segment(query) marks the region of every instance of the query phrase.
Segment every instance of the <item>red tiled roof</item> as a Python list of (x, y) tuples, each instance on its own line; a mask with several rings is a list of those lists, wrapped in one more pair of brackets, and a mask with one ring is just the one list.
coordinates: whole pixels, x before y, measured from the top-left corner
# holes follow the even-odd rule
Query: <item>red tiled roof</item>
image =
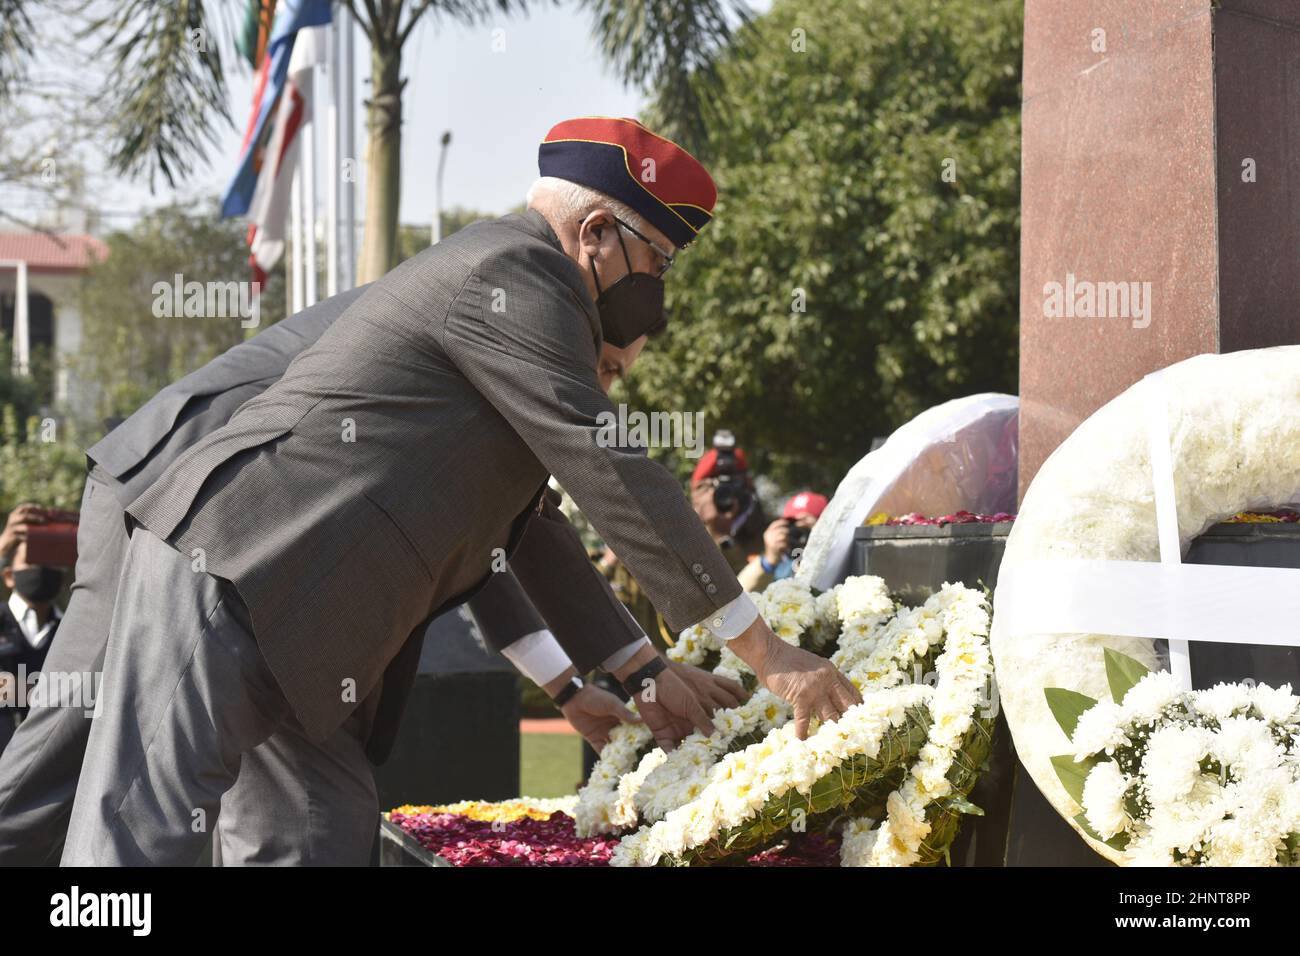
[(19, 233), (0, 233), (0, 260), (25, 260), (31, 272), (83, 271), (94, 261), (102, 261), (109, 254), (106, 245), (95, 237), (83, 234), (51, 235), (34, 232)]

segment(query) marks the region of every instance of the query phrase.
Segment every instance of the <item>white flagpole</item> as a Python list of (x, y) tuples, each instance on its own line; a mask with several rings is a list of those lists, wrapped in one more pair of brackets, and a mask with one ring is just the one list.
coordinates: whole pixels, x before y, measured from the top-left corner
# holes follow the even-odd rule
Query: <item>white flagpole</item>
[(332, 297), (339, 292), (339, 174), (339, 97), (341, 80), (339, 74), (339, 20), (349, 15), (345, 8), (336, 8), (335, 15), (327, 32), (327, 56), (328, 92), (326, 148), (327, 152), (325, 173), (327, 185), (326, 240), (327, 249), (326, 294)]
[(315, 113), (316, 67), (314, 66), (304, 72), (303, 80), (306, 88), (303, 92), (309, 111), (301, 131), (301, 165), (303, 184), (305, 295), (305, 307), (314, 306), (318, 299), (318, 270), (316, 224), (316, 183), (315, 166), (316, 156)]
[[(342, 82), (341, 111), (343, 160), (349, 162), (353, 173), (352, 181), (339, 182), (343, 192), (342, 215), (343, 224), (342, 263), (342, 283), (345, 290), (356, 286), (356, 192), (355, 171), (357, 166), (356, 143), (354, 48), (355, 25), (350, 14), (344, 11), (342, 15), (341, 46), (342, 67), (341, 74)], [(335, 174), (341, 178), (341, 170)]]
[(302, 257), (302, 212), (301, 167), (299, 162), (294, 171), (291, 189), (291, 227), (289, 232), (292, 255), (292, 305), (291, 314), (303, 310), (304, 296)]

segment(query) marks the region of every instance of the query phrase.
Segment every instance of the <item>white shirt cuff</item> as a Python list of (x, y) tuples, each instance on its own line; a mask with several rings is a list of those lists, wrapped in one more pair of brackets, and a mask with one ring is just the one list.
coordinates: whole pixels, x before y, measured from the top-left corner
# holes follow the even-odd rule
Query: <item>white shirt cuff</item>
[(705, 620), (699, 622), (721, 640), (730, 640), (737, 637), (749, 628), (758, 616), (758, 610), (748, 593), (742, 593), (732, 601), (711, 613)]
[(542, 630), (525, 635), (505, 648), (501, 652), (514, 667), (540, 687), (555, 679), (571, 666), (571, 661), (549, 630)]
[(622, 666), (644, 647), (650, 643), (648, 638), (643, 635), (640, 639), (626, 645), (602, 662), (601, 668), (608, 673), (612, 673), (617, 669)]

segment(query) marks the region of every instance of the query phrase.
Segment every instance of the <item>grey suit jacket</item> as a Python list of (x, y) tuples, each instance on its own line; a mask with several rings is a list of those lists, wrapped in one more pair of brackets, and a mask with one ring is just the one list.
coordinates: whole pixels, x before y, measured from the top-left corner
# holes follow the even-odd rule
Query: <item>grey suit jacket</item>
[(689, 627), (740, 594), (740, 586), (672, 476), (641, 449), (602, 445), (598, 415), (614, 411), (596, 376), (601, 325), (581, 277), (543, 217), (533, 212), (470, 226), (402, 264), (368, 289), (271, 387), (242, 406), (226, 426), (196, 443), (129, 507), (130, 515), (189, 555), (201, 550), (208, 571), (233, 582), (245, 601), (263, 655), (306, 731), (323, 739), (350, 711), (345, 688), (368, 694), (416, 624), (466, 599), (518, 543), (530, 509), (539, 502), (548, 471), (554, 473), (636, 577), (673, 628)]
[(468, 604), (488, 646), (500, 652), (521, 637), (549, 627), (580, 673), (587, 673), (615, 651), (645, 636), (640, 625), (613, 593), (607, 581), (587, 556), (578, 533), (558, 508), (558, 494), (548, 489), (541, 512), (530, 520), (505, 573), (494, 574)]
[[(316, 340), (364, 291), (366, 286), (337, 295), (279, 322), (159, 392), (86, 453), (124, 509), (191, 445), (224, 425), (239, 407), (281, 377), (293, 358)], [(469, 602), (489, 646), (499, 651), (524, 635), (548, 627), (584, 671), (640, 635), (639, 628), (608, 610), (607, 590), (576, 583), (560, 588), (556, 582), (570, 582), (589, 571), (589, 563), (570, 525), (554, 511), (573, 536), (572, 542), (546, 533), (531, 536), (534, 545), (519, 554), (517, 563), (541, 594), (548, 616), (544, 622), (511, 572), (495, 576), (501, 579)], [(412, 683), (428, 621), (419, 623), (384, 674), (367, 750), (373, 762), (381, 763), (390, 751)], [(107, 639), (106, 620), (100, 641)]]
[(167, 386), (87, 451), (88, 458), (114, 480), (114, 490), (124, 508), (143, 492), (180, 454), (201, 438), (225, 424), (244, 402), (260, 393), (282, 376), (292, 358), (315, 341), (367, 289), (367, 285), (339, 294), (268, 327), (253, 338), (235, 346), (192, 373)]

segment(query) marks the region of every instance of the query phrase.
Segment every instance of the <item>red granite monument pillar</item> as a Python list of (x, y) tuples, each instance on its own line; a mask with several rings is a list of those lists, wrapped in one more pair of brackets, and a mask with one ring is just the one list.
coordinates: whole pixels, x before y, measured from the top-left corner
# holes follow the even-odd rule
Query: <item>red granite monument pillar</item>
[(1025, 0), (1021, 281), (1021, 495), (1047, 456), (1094, 410), (1148, 373), (1193, 355), (1300, 342), (1300, 4), (1293, 0)]

